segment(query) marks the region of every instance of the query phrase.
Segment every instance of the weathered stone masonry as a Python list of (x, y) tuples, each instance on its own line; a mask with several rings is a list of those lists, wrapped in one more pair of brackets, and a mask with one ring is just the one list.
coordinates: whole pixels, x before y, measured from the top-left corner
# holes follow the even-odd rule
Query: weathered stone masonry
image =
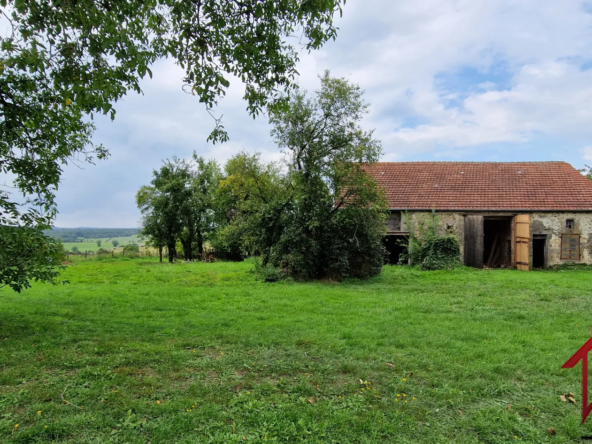
[[(545, 267), (566, 263), (581, 263), (592, 264), (592, 213), (574, 212), (537, 212), (530, 214), (531, 242), (530, 247), (531, 265), (533, 258), (533, 247), (535, 238), (544, 236), (545, 248)], [(467, 215), (479, 214), (485, 218), (505, 217), (509, 219), (514, 217), (516, 213), (499, 213), (495, 212), (473, 213), (436, 212), (439, 235), (450, 231), (458, 238), (461, 246), (461, 262), (464, 254), (464, 220)], [(433, 216), (432, 212), (404, 212), (394, 211), (387, 221), (387, 229), (390, 234), (407, 235), (410, 227), (416, 230), (420, 223), (429, 223)], [(574, 234), (580, 236), (580, 251), (579, 260), (571, 258), (561, 259), (562, 234)], [(566, 228), (567, 220), (573, 221), (573, 228)]]

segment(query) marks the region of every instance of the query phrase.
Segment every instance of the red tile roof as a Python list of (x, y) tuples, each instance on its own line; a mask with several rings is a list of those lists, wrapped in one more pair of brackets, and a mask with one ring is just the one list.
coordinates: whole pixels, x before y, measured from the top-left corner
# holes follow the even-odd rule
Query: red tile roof
[(485, 210), (500, 211), (509, 210), (548, 211), (552, 210), (569, 211), (592, 211), (592, 182), (567, 163), (562, 162), (379, 162), (367, 166), (367, 170), (385, 189), (387, 199), (391, 209), (412, 210)]

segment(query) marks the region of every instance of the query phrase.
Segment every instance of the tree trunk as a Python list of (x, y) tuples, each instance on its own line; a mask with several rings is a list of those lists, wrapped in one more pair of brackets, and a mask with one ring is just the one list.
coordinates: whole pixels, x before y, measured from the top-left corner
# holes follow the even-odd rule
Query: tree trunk
[(169, 244), (168, 247), (168, 255), (169, 263), (173, 263), (176, 255), (176, 249), (174, 245)]
[(198, 230), (197, 233), (197, 237), (198, 253), (201, 259), (202, 256), (203, 258), (203, 238), (202, 234), (200, 230)]
[(163, 261), (163, 247), (159, 245), (158, 250), (159, 248), (159, 262), (162, 263)]
[(193, 260), (192, 243), (192, 237), (190, 233), (189, 239), (183, 243), (184, 250), (185, 254), (185, 260), (191, 261)]

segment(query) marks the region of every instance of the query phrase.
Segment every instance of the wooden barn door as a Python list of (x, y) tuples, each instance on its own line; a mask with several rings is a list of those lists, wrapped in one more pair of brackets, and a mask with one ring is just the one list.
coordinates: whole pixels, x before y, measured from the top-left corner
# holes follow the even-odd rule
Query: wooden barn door
[(483, 268), (483, 264), (484, 234), (483, 230), (484, 226), (483, 221), (483, 216), (465, 216), (464, 227), (464, 265), (477, 268)]
[(516, 266), (518, 270), (528, 271), (530, 268), (530, 215), (517, 215), (515, 218), (515, 256)]

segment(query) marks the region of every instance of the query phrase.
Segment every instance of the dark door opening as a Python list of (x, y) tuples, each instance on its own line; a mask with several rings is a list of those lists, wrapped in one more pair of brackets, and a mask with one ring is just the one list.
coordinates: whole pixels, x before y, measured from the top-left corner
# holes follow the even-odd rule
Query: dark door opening
[(400, 258), (401, 260), (401, 255), (407, 252), (407, 246), (408, 240), (407, 236), (399, 235), (388, 235), (383, 238), (383, 242), (385, 247), (387, 251), (387, 256), (385, 260), (385, 264), (395, 265), (399, 264)]
[(512, 218), (485, 218), (484, 222), (483, 261), (484, 266), (490, 268), (501, 268), (510, 267), (512, 263), (511, 251), (512, 227)]
[(533, 236), (532, 264), (532, 268), (545, 268), (546, 264), (546, 256), (545, 252), (546, 248), (546, 235), (535, 235)]

